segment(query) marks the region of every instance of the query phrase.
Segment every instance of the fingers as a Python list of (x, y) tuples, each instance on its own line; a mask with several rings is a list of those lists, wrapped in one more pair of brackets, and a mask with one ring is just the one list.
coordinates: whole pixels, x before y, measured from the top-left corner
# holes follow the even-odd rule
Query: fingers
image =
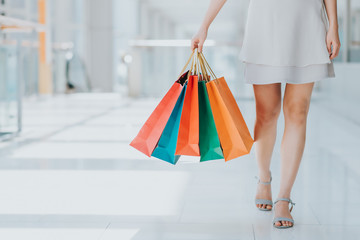
[(202, 52), (204, 43), (204, 40), (198, 39), (192, 39), (191, 44), (191, 50), (193, 51), (197, 48), (199, 52)]
[(198, 40), (196, 39), (192, 39), (191, 44), (191, 50), (194, 51), (197, 47), (198, 49)]
[(204, 41), (200, 41), (198, 47), (198, 51), (201, 52), (202, 52), (204, 43)]
[(332, 41), (327, 41), (327, 49), (330, 57), (332, 51), (331, 50)]
[(333, 43), (333, 47), (332, 52), (330, 56), (330, 58), (331, 60), (337, 57), (339, 53), (340, 48), (340, 44), (339, 43), (335, 43), (334, 45)]
[(194, 43), (195, 44), (192, 44), (191, 50), (194, 51), (197, 47), (198, 49), (198, 44)]
[(329, 52), (329, 56), (331, 60), (337, 57), (339, 53), (340, 49), (340, 42), (335, 40), (336, 41), (329, 39), (331, 40), (328, 40), (326, 44), (328, 52)]

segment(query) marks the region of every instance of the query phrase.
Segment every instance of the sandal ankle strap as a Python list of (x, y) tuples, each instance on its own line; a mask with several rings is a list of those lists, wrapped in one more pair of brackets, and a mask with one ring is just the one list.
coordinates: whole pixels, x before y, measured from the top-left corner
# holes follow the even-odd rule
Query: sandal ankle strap
[(291, 204), (290, 211), (291, 212), (293, 208), (293, 207), (295, 204), (291, 199), (287, 198), (279, 198), (274, 202), (274, 206), (278, 201), (285, 201)]
[(267, 185), (271, 184), (272, 180), (272, 176), (270, 171), (270, 181), (267, 182), (261, 181), (259, 177), (257, 176), (254, 177), (257, 179), (258, 179), (258, 183), (265, 184), (263, 185)]

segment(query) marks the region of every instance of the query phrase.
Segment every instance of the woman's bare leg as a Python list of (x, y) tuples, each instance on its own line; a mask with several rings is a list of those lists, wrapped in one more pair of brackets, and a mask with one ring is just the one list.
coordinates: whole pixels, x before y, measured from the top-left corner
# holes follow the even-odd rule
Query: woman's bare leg
[[(284, 92), (283, 109), (285, 121), (285, 126), (284, 133), (281, 145), (281, 179), (280, 190), (277, 198), (290, 198), (291, 191), (300, 165), (305, 145), (307, 116), (310, 104), (311, 95), (314, 83), (307, 83), (305, 84), (287, 84)], [(285, 217), (292, 218), (288, 207), (289, 203), (284, 201), (280, 201), (276, 204), (275, 211), (275, 217)], [(282, 224), (286, 226), (293, 224), (289, 221), (275, 222), (278, 227)]]
[[(281, 109), (281, 83), (274, 83), (276, 84), (257, 85), (253, 85), (256, 105), (256, 119), (254, 131), (255, 149), (255, 153), (259, 172), (258, 175), (261, 181), (270, 181), (270, 163), (276, 138), (277, 126), (277, 122)], [(272, 200), (271, 189), (271, 185), (258, 184), (257, 190), (256, 199), (265, 199)], [(271, 209), (271, 206), (266, 204), (257, 204), (257, 207)]]

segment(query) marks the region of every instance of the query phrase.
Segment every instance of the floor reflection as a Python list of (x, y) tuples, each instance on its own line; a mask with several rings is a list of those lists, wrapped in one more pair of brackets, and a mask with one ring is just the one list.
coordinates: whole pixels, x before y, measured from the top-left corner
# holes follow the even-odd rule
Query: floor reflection
[[(304, 156), (292, 196), (296, 204), (293, 213), (297, 225), (293, 229), (282, 231), (271, 227), (272, 213), (259, 212), (253, 205), (256, 183), (256, 165), (253, 152), (249, 155), (225, 163), (221, 160), (199, 163), (199, 159), (191, 157), (182, 157), (176, 166), (153, 158), (148, 158), (130, 147), (129, 143), (157, 103), (157, 99), (142, 99), (136, 100), (122, 99), (116, 94), (80, 94), (65, 96), (59, 96), (43, 101), (26, 101), (24, 105), (24, 130), (21, 136), (12, 141), (0, 142), (0, 239), (131, 239), (138, 240), (199, 239), (345, 239), (356, 239), (360, 231), (360, 211), (357, 207), (360, 194), (360, 162), (356, 160), (360, 154), (360, 126), (327, 109), (320, 100), (312, 102), (308, 123), (307, 141)], [(279, 185), (280, 156), (279, 150), (284, 122), (282, 116), (279, 120), (278, 137), (272, 162), (273, 182), (273, 195), (275, 198)], [(238, 103), (251, 130), (254, 120), (254, 102), (247, 100)]]

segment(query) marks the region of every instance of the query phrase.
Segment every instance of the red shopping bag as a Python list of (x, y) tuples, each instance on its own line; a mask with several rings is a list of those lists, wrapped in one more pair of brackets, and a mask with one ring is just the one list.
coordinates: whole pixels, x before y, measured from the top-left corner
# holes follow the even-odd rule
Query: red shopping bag
[(178, 138), (176, 150), (176, 155), (200, 156), (199, 143), (199, 112), (198, 89), (198, 76), (193, 75), (189, 77), (187, 84), (187, 88), (185, 96), (178, 134)]

